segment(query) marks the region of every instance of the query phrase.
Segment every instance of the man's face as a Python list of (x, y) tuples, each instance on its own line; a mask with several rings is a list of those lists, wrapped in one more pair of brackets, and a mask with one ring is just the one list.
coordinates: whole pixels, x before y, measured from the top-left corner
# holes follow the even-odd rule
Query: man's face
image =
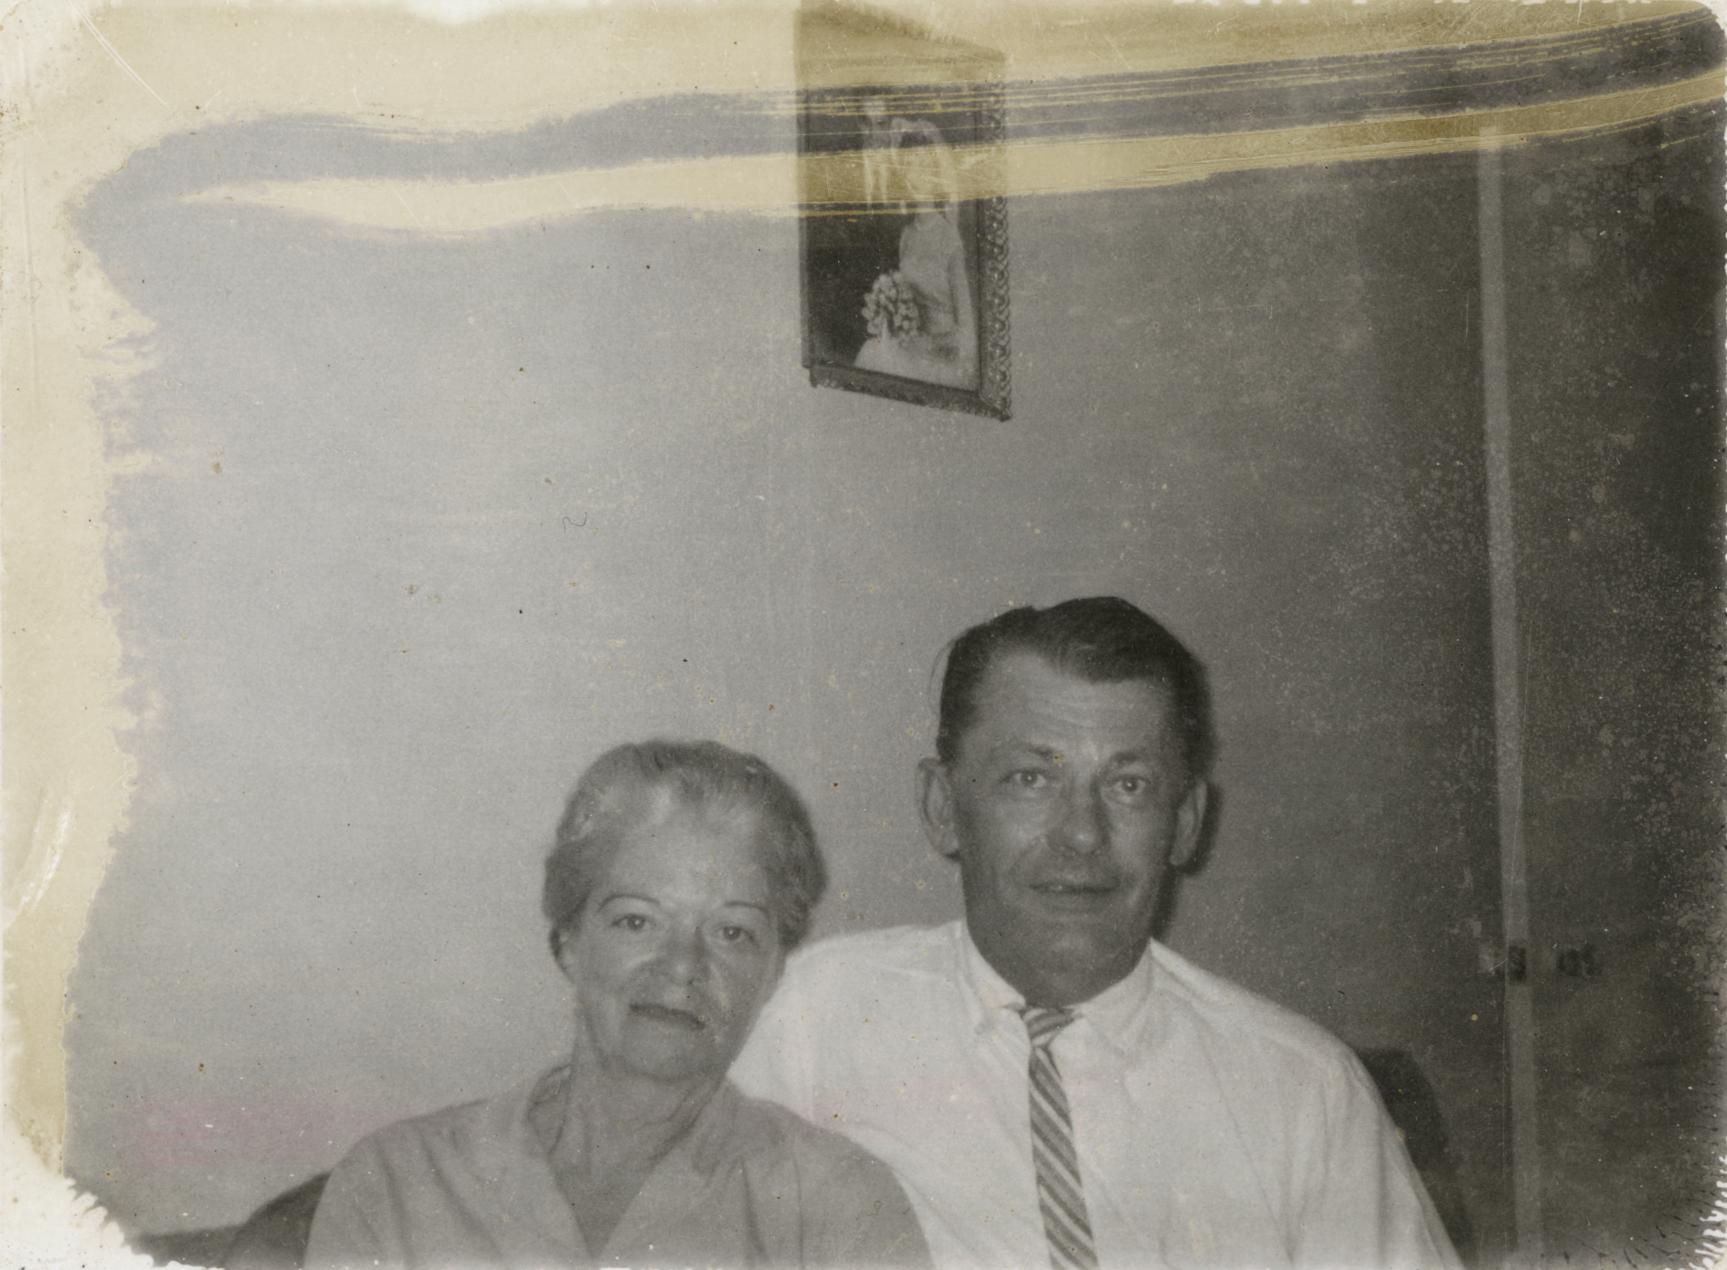
[(1130, 972), (1147, 946), (1169, 863), (1189, 859), (1200, 835), (1207, 795), (1203, 780), (1188, 781), (1169, 693), (1161, 684), (1143, 681), (1094, 683), (1057, 668), (1041, 656), (1022, 652), (998, 656), (978, 687), (974, 722), (961, 738), (952, 767), (926, 759), (921, 770), (923, 818), (933, 844), (960, 865), (968, 931), (989, 963), (1035, 1005), (1068, 1005), (1086, 1001)]

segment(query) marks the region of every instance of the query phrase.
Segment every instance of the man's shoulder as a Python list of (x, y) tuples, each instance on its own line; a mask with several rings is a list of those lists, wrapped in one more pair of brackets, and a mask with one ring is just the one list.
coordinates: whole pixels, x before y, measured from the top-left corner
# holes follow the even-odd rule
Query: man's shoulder
[(1150, 946), (1155, 970), (1153, 992), (1186, 1013), (1202, 1033), (1222, 1041), (1218, 1049), (1239, 1061), (1270, 1060), (1315, 1072), (1326, 1069), (1352, 1073), (1357, 1063), (1348, 1047), (1323, 1027), (1292, 1010), (1197, 965), (1159, 943)]
[(954, 965), (958, 922), (952, 922), (936, 926), (903, 926), (831, 936), (798, 951), (788, 960), (785, 973), (788, 982), (810, 985), (845, 980), (867, 980), (904, 976), (915, 978), (951, 976)]
[(844, 1053), (861, 1044), (874, 1052), (880, 1043), (897, 1043), (902, 1034), (925, 1034), (941, 1019), (952, 1017), (963, 1005), (959, 974), (961, 938), (956, 924), (933, 927), (898, 927), (832, 937), (803, 949), (789, 960), (777, 992), (760, 1019), (745, 1058), (767, 1046), (801, 1036), (803, 1046), (819, 1046), (827, 1062), (843, 1061)]

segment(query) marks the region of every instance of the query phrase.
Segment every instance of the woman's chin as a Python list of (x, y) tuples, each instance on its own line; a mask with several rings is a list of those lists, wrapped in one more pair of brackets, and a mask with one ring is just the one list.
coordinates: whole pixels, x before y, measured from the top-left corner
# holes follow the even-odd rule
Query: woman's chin
[(642, 1077), (662, 1081), (681, 1081), (723, 1077), (730, 1064), (731, 1055), (722, 1051), (710, 1033), (680, 1030), (663, 1023), (652, 1022), (630, 1030), (637, 1034), (626, 1037), (617, 1057), (616, 1067)]

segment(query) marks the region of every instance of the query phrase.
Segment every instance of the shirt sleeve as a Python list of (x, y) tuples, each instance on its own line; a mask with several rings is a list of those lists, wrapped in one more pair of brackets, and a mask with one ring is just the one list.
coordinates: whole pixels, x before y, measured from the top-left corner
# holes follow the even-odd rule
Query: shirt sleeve
[(1320, 1138), (1303, 1174), (1304, 1194), (1294, 1260), (1298, 1266), (1455, 1269), (1461, 1264), (1402, 1142), (1368, 1077), (1353, 1057), (1348, 1055), (1324, 1087)]

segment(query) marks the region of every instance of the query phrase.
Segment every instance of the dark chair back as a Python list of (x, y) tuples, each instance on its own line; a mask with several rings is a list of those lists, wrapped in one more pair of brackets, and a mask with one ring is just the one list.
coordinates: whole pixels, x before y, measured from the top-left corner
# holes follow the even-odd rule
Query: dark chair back
[(328, 1177), (327, 1173), (316, 1176), (264, 1204), (243, 1223), (228, 1246), (222, 1265), (228, 1270), (299, 1270), (303, 1266), (315, 1211)]
[(1440, 1217), (1461, 1259), (1470, 1264), (1475, 1251), (1474, 1235), (1440, 1109), (1432, 1087), (1411, 1054), (1401, 1049), (1367, 1049), (1356, 1052), (1377, 1088)]

